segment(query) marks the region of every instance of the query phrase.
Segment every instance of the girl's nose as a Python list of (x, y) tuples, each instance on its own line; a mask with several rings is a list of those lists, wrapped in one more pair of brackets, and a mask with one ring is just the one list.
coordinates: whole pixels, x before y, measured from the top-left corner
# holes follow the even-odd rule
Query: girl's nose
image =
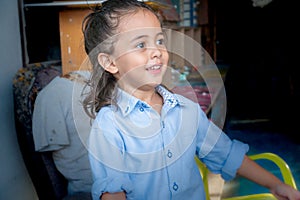
[(151, 47), (151, 58), (161, 58), (163, 49), (161, 47), (153, 46), (155, 47)]

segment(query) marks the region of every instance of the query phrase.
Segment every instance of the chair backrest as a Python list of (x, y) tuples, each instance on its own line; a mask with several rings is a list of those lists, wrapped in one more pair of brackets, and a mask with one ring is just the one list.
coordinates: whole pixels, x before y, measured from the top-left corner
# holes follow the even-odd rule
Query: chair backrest
[(55, 77), (61, 75), (61, 61), (50, 61), (52, 62), (35, 63), (22, 68), (18, 71), (14, 78), (13, 83), (14, 104), (16, 129), (19, 146), (27, 169), (40, 199), (47, 200), (61, 200), (67, 193), (67, 182), (61, 173), (57, 170), (53, 160), (51, 152), (35, 152), (32, 130), (32, 116), (35, 99), (39, 92)]

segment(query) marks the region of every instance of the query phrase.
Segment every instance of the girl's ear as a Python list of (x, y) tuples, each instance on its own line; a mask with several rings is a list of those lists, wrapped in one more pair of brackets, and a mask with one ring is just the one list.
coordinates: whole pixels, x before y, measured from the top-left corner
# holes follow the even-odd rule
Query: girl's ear
[(118, 72), (118, 68), (115, 65), (113, 61), (108, 54), (104, 53), (99, 53), (98, 56), (98, 64), (99, 62), (100, 66), (104, 68), (104, 70), (105, 70), (111, 73), (112, 74), (114, 74)]

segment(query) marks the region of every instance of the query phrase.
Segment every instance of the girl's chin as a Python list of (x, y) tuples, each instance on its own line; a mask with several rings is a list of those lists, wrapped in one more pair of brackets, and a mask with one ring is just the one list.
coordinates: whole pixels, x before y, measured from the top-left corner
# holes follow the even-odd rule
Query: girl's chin
[(154, 88), (161, 84), (161, 82), (151, 82), (149, 83), (150, 82), (146, 83), (139, 88)]
[(158, 75), (162, 73), (162, 70), (160, 69), (156, 69), (158, 70), (148, 70), (148, 74), (149, 73), (153, 75)]

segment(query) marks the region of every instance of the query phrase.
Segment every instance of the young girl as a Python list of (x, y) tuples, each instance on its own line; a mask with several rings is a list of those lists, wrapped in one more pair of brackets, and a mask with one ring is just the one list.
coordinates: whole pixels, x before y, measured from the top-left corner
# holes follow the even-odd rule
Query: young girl
[(92, 89), (91, 94), (85, 99), (84, 104), (86, 110), (90, 116), (95, 118), (89, 140), (89, 157), (94, 180), (92, 191), (93, 199), (132, 199), (136, 200), (197, 199), (205, 199), (205, 193), (201, 177), (194, 159), (196, 155), (212, 172), (221, 174), (225, 180), (230, 180), (238, 174), (268, 188), (277, 197), (283, 199), (300, 199), (300, 193), (284, 183), (249, 159), (246, 155), (249, 146), (236, 140), (231, 140), (215, 125), (209, 120), (198, 104), (180, 95), (174, 94), (167, 89), (161, 84), (167, 68), (169, 57), (165, 44), (165, 39), (159, 18), (153, 10), (144, 3), (134, 0), (110, 0), (103, 3), (101, 7), (86, 18), (84, 24), (85, 48), (94, 67), (91, 79), (89, 83)]

